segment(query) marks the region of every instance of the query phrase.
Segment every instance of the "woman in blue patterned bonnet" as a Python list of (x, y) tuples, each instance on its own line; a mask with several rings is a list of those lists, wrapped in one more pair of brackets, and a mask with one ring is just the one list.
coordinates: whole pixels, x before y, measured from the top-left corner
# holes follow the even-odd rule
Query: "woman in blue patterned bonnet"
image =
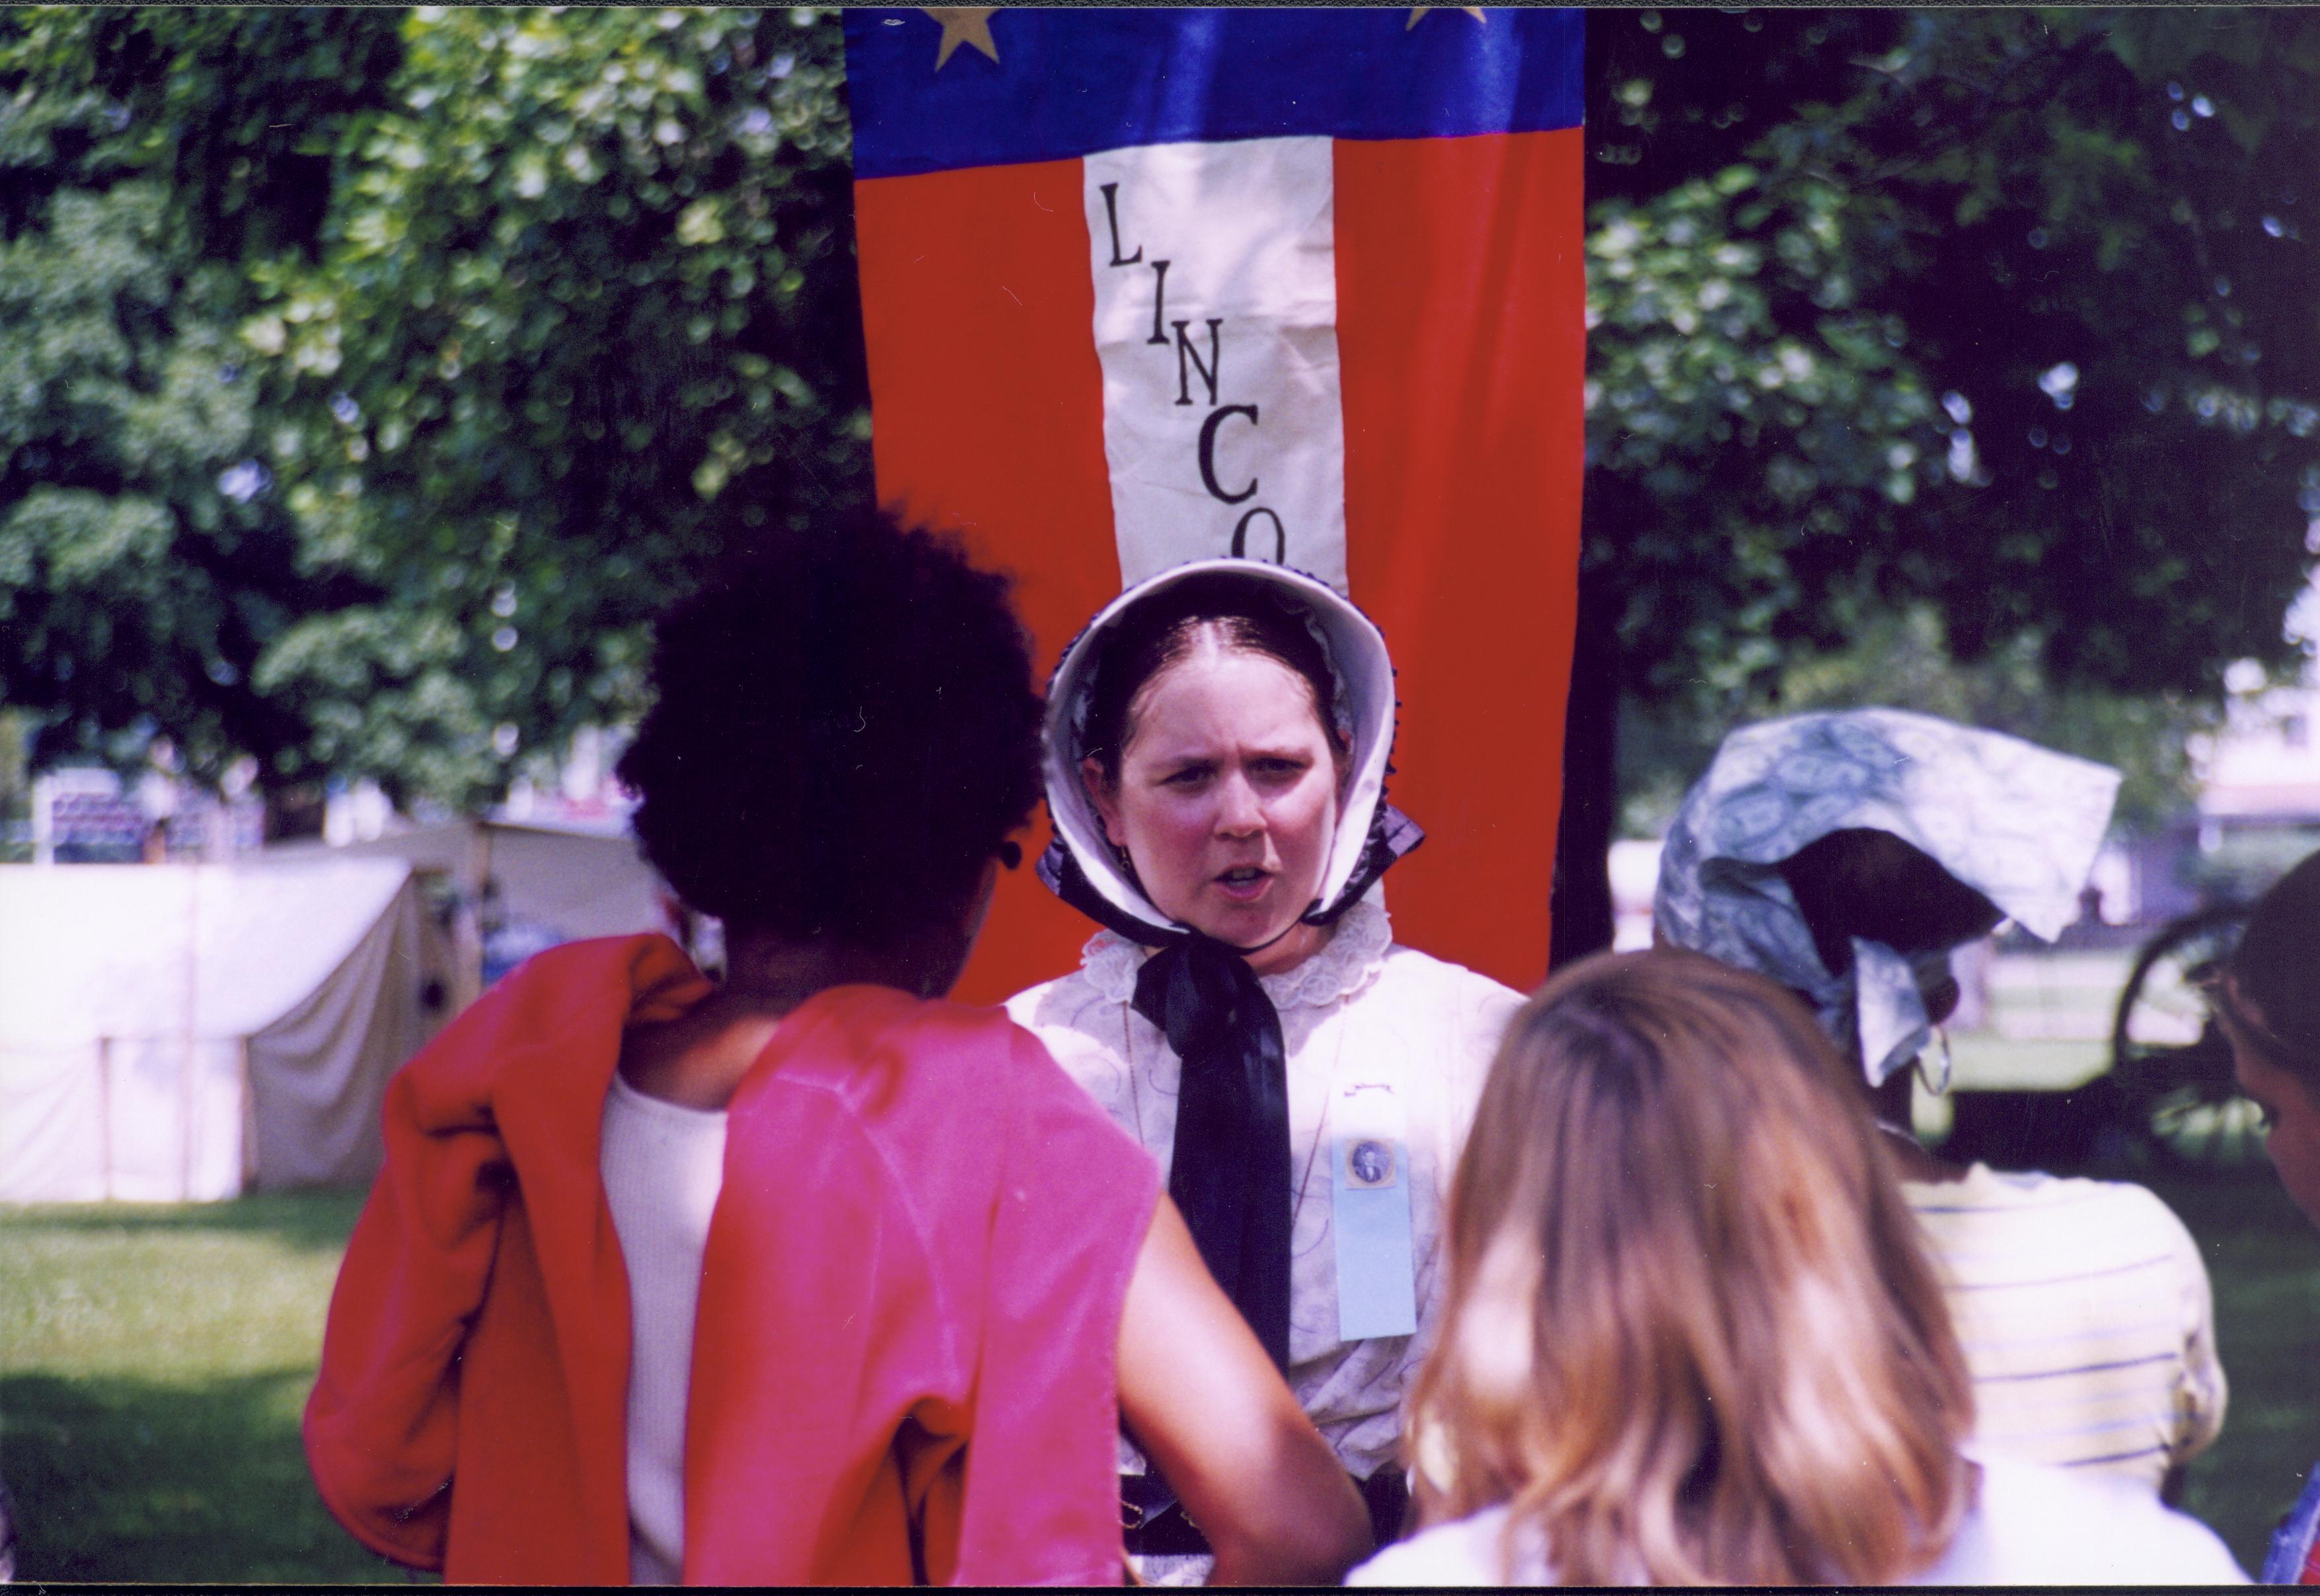
[[(1160, 1162), (1204, 1256), (1370, 1503), (1382, 1541), (1398, 1532), (1408, 1492), (1397, 1463), (1402, 1397), (1437, 1308), (1441, 1209), (1489, 1060), (1521, 996), (1485, 977), (1394, 943), (1379, 878), (1420, 835), (1384, 798), (1395, 713), (1392, 667), (1376, 627), (1323, 582), (1258, 562), (1220, 559), (1182, 566), (1137, 585), (1106, 608), (1064, 654), (1050, 689), (1045, 776), (1056, 840), (1041, 864), (1042, 879), (1100, 925), (1076, 970), (1017, 995), (1008, 1010)], [(1204, 1544), (1167, 1486), (1123, 1440), (1120, 1463), (1128, 1548), (1143, 1578), (1171, 1583), (1205, 1575)]]
[(1926, 1231), (1975, 1378), (1980, 1445), (2034, 1461), (2101, 1470), (2140, 1481), (2173, 1499), (2183, 1465), (2216, 1436), (2226, 1391), (2213, 1342), (2210, 1284), (2192, 1238), (2160, 1199), (2141, 1186), (1949, 1164), (1921, 1147), (1910, 1127), (1913, 1079), (1946, 1090), (1949, 1051), (1937, 1029), (1959, 1001), (1949, 953), (2007, 920), (2049, 942), (2071, 921), (2107, 825), (2120, 777), (2116, 771), (1989, 731), (1889, 708), (1800, 715), (1735, 729), (1686, 798), (1666, 839), (1654, 907), (1654, 939), (1771, 977), (1801, 996), (1861, 1074), (1905, 1194)]

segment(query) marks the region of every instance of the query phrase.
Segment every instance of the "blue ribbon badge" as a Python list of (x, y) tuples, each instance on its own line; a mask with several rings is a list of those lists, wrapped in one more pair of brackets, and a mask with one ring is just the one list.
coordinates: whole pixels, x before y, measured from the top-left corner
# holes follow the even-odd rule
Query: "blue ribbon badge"
[(1403, 1106), (1389, 1083), (1354, 1083), (1344, 1087), (1335, 1105), (1337, 1128), (1332, 1148), (1332, 1190), (1340, 1338), (1344, 1341), (1411, 1335), (1417, 1329), (1409, 1155)]

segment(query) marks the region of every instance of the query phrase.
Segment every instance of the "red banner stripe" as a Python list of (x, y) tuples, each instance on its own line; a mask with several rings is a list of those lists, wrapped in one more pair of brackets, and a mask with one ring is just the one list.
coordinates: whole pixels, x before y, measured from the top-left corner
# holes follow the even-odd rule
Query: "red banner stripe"
[[(1581, 143), (1578, 131), (1337, 144), (1335, 160), (1337, 266), (1351, 591), (1383, 627), (1400, 673), (1395, 798), (1430, 833), (1427, 844), (1392, 874), (1388, 891), (1400, 940), (1523, 987), (1543, 974), (1572, 636), (1583, 437), (1583, 277), (1581, 258)], [(1065, 643), (1118, 590), (1081, 165), (1059, 161), (857, 182), (856, 194), (880, 490), (922, 518), (964, 530), (981, 558), (1013, 572), (1044, 674)], [(1026, 870), (1004, 880), (960, 997), (989, 1002), (1071, 969), (1091, 926), (1047, 896)]]
[[(1081, 162), (1073, 159), (857, 181), (855, 198), (879, 493), (921, 522), (960, 531), (979, 560), (1015, 576), (1017, 602), (1034, 637), (1041, 688), (1065, 643), (1120, 589), (1104, 441), (1101, 366), (1092, 343), (1093, 297)], [(984, 934), (956, 995), (964, 1001), (992, 1002), (1073, 969), (1092, 926), (1037, 883), (1028, 857), (1023, 869), (1003, 878)], [(1022, 841), (1034, 855), (1049, 836), (1043, 809)]]
[(1386, 881), (1398, 940), (1527, 989), (1543, 978), (1575, 603), (1583, 431), (1584, 293), (1581, 223), (1582, 134), (1575, 129), (1517, 135), (1337, 143), (1335, 160), (1338, 342), (1342, 365), (1349, 580), (1353, 598), (1379, 622), (1396, 663), (1401, 709), (1391, 792), (1428, 838)]

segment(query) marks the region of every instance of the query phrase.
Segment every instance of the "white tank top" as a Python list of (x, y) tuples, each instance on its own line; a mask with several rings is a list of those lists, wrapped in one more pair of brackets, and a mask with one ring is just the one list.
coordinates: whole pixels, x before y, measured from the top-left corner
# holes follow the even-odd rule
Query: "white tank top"
[(681, 1575), (684, 1522), (683, 1479), (686, 1399), (702, 1256), (710, 1221), (720, 1187), (727, 1120), (725, 1113), (689, 1108), (646, 1096), (615, 1072), (603, 1113), (601, 1170), (629, 1280), (633, 1342), (627, 1402), (627, 1474), (632, 1583), (676, 1584)]

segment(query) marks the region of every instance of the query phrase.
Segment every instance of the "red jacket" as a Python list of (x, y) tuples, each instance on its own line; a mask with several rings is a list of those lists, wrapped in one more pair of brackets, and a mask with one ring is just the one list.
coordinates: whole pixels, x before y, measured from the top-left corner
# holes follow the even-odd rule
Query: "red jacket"
[[(821, 992), (787, 1018), (730, 1100), (723, 1183), (705, 1248), (687, 1414), (684, 1578), (693, 1582), (1099, 1582), (1118, 1581), (1116, 1345), (1125, 1289), (1157, 1197), (1157, 1169), (1004, 1014), (856, 986)], [(541, 954), (490, 992), (399, 1074), (386, 1094), (386, 1163), (351, 1240), (331, 1307), (320, 1377), (305, 1412), (305, 1447), (322, 1496), (340, 1522), (373, 1550), (463, 1582), (626, 1582), (630, 1567), (623, 1429), (631, 1334), (627, 1278), (599, 1172), (602, 1114), (626, 1026), (672, 1018), (711, 989), (673, 942), (653, 935), (572, 944)]]

